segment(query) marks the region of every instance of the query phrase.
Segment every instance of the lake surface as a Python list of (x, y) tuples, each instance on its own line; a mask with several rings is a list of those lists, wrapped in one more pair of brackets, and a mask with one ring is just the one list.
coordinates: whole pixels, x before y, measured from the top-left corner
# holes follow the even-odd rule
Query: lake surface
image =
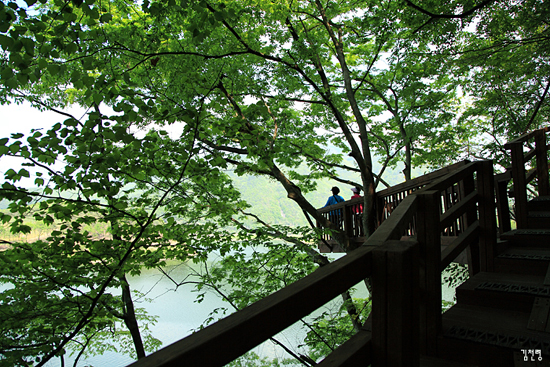
[[(156, 269), (146, 269), (140, 276), (127, 278), (132, 288), (144, 294), (148, 301), (134, 297), (135, 307), (146, 309), (149, 314), (158, 316), (157, 324), (150, 326), (153, 335), (161, 340), (164, 347), (190, 334), (202, 324), (213, 310), (220, 307), (227, 307), (229, 313), (233, 312), (231, 306), (222, 300), (218, 294), (212, 290), (207, 290), (204, 299), (200, 304), (195, 302), (197, 294), (194, 290), (194, 285), (188, 284), (176, 287), (175, 283)], [(102, 355), (80, 360), (77, 366), (86, 367), (123, 367), (133, 362), (133, 358), (113, 352), (107, 352)], [(164, 269), (175, 282), (181, 282), (195, 271), (200, 271), (200, 265), (189, 262), (182, 264), (174, 263)], [(279, 358), (289, 358), (288, 354), (268, 340), (253, 350), (262, 357)], [(276, 337), (289, 346), (295, 346), (299, 345), (304, 334), (299, 325), (294, 325)], [(53, 359), (45, 366), (50, 367), (60, 366), (59, 359)], [(66, 356), (65, 365), (71, 367), (75, 360)]]

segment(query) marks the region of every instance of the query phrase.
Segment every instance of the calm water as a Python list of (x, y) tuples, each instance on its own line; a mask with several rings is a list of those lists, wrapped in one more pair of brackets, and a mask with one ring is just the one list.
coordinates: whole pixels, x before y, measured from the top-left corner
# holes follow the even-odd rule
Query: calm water
[[(132, 288), (144, 294), (151, 302), (140, 299), (134, 297), (135, 307), (145, 308), (149, 314), (158, 316), (157, 324), (150, 326), (153, 335), (161, 340), (164, 347), (192, 333), (194, 329), (198, 328), (214, 309), (221, 307), (226, 307), (230, 313), (234, 310), (212, 290), (207, 291), (203, 302), (197, 304), (195, 300), (197, 295), (192, 284), (188, 284), (176, 287), (174, 283), (157, 270), (144, 270), (140, 276), (128, 278)], [(133, 363), (133, 358), (112, 352), (108, 352), (102, 355), (80, 360), (77, 366), (84, 367), (121, 367)], [(191, 263), (173, 264), (165, 269), (173, 280), (181, 282), (195, 270), (200, 270), (200, 265)], [(288, 358), (288, 354), (268, 340), (253, 350), (262, 357), (278, 358)], [(288, 345), (296, 346), (300, 344), (303, 333), (299, 325), (295, 325), (278, 335), (278, 339)], [(51, 367), (61, 366), (57, 358), (49, 362), (46, 366)], [(72, 366), (74, 358), (66, 358), (64, 366)]]

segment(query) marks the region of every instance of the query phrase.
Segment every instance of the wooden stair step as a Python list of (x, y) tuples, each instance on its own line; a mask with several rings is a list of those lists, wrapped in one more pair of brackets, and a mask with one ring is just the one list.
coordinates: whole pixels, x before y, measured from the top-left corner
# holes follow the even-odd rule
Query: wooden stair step
[(536, 297), (533, 304), (527, 328), (531, 330), (543, 331), (550, 332), (550, 325), (548, 321), (550, 310), (550, 298)]
[(550, 228), (543, 229), (518, 229), (506, 232), (500, 235), (500, 240), (507, 240), (514, 244), (514, 245), (521, 246), (533, 247), (538, 246), (545, 247), (550, 247)]
[(528, 274), (544, 276), (547, 274), (548, 267), (550, 263), (550, 249), (535, 247), (519, 247), (514, 245), (514, 247), (507, 248), (494, 259), (495, 271), (504, 273), (521, 274)]
[(532, 199), (528, 202), (528, 211), (550, 211), (550, 196), (540, 196)]
[(545, 360), (550, 358), (550, 333), (543, 331), (531, 330), (527, 327), (532, 313), (477, 306), (457, 304), (442, 315), (442, 336), (439, 340), (438, 356), (472, 364), (477, 363), (481, 366), (515, 366), (514, 353), (526, 349), (540, 350)]
[(540, 275), (498, 273), (493, 273), (481, 272), (466, 281), (456, 289), (456, 296), (459, 304), (466, 304), (520, 311), (530, 312), (536, 297), (548, 297), (550, 300), (550, 287), (544, 284), (545, 277)]
[(532, 211), (528, 213), (527, 220), (528, 227), (534, 229), (550, 229), (550, 211)]
[(476, 367), (479, 365), (466, 364), (452, 360), (448, 360), (440, 358), (425, 356), (420, 356), (420, 367)]

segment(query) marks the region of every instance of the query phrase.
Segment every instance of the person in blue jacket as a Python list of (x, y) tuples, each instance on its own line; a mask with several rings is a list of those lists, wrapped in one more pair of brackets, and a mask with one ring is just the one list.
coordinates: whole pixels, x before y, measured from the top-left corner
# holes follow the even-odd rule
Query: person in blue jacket
[[(329, 197), (326, 204), (325, 203), (325, 207), (339, 203), (344, 201), (346, 200), (342, 197), (338, 195), (340, 191), (338, 187), (334, 186), (331, 190), (333, 194), (333, 195)], [(341, 223), (342, 219), (342, 211), (343, 210), (339, 209), (338, 210), (334, 210), (330, 212), (329, 213), (329, 220), (334, 223), (339, 225)]]
[(340, 190), (338, 187), (334, 186), (331, 190), (333, 194), (333, 195), (329, 197), (326, 204), (325, 203), (325, 207), (339, 203), (345, 201), (344, 198), (338, 195), (340, 191)]

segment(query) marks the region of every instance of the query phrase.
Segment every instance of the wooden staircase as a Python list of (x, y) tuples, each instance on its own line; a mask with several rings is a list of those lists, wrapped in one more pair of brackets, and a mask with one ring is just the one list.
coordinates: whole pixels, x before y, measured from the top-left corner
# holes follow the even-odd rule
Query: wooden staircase
[[(442, 315), (442, 329), (438, 341), (438, 355), (453, 360), (484, 366), (550, 366), (550, 195), (540, 195), (530, 200), (527, 204), (523, 219), (517, 221), (519, 228), (501, 233), (498, 239), (492, 267), (476, 274), (456, 289), (457, 304)], [(539, 192), (548, 194), (548, 168), (545, 164), (547, 161), (543, 163), (545, 175), (540, 173), (538, 180)], [(528, 183), (522, 178), (513, 177), (515, 193), (526, 188), (518, 188), (517, 182)], [(546, 159), (546, 149), (540, 149)], [(508, 210), (507, 205), (498, 209)], [(519, 174), (526, 174), (520, 170)]]
[[(511, 151), (512, 165), (507, 172), (494, 176), (492, 161), (464, 162), (379, 193), (377, 199), (379, 227), (368, 239), (364, 239), (353, 210), (359, 201), (342, 203), (325, 209), (326, 215), (336, 208), (342, 211), (342, 229), (365, 243), (338, 260), (317, 270), (308, 276), (196, 333), (133, 363), (131, 367), (206, 366), (223, 366), (323, 305), (367, 277), (372, 283), (372, 313), (364, 327), (319, 363), (318, 367), (361, 366), (437, 367), (550, 366), (550, 186), (548, 182), (548, 150), (546, 135), (549, 127), (525, 135), (505, 145)], [(457, 304), (441, 315), (441, 272), (462, 253), (467, 255), (470, 279), (457, 289)], [(513, 215), (518, 228), (512, 230), (509, 202), (512, 196), (514, 200)], [(529, 182), (539, 193), (528, 201)], [(323, 239), (327, 250), (335, 251), (329, 236)], [(534, 138), (536, 147), (524, 153), (525, 147)]]
[[(550, 225), (545, 228), (511, 231), (501, 237), (507, 238), (499, 243), (503, 251), (496, 257), (494, 272), (480, 272), (456, 289), (457, 304), (445, 313), (442, 318), (442, 332), (438, 342), (438, 354), (446, 358), (484, 366), (522, 366), (525, 358), (534, 365), (550, 367)], [(538, 361), (539, 354), (543, 361)]]

